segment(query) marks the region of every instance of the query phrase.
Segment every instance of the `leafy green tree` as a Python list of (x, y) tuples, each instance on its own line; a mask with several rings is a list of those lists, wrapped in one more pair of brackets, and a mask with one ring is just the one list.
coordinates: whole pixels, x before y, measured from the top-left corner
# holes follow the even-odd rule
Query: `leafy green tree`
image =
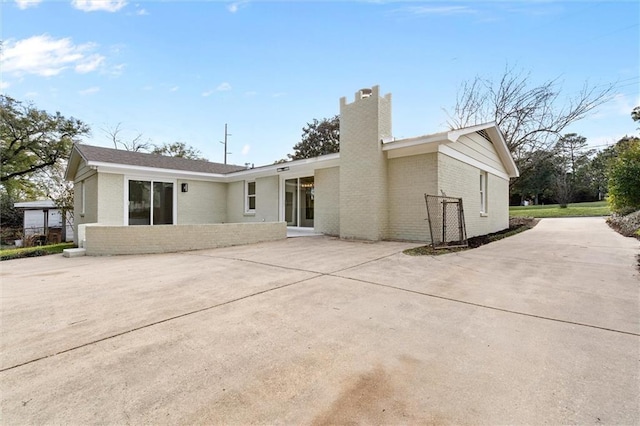
[(4, 228), (18, 228), (22, 227), (23, 220), (23, 216), (22, 212), (14, 207), (14, 203), (19, 201), (3, 191), (0, 194), (0, 225)]
[(20, 186), (29, 186), (26, 180), (43, 171), (54, 166), (68, 157), (74, 142), (79, 142), (81, 137), (90, 133), (89, 127), (78, 119), (64, 117), (58, 112), (51, 114), (37, 108), (32, 105), (26, 105), (8, 96), (0, 95), (0, 180), (7, 191), (15, 192), (21, 190)]
[(200, 150), (190, 146), (183, 142), (175, 142), (173, 143), (165, 143), (161, 145), (156, 145), (150, 153), (168, 156), (177, 157), (196, 160), (205, 160)]
[(632, 118), (635, 122), (640, 121), (640, 106), (636, 106), (632, 111), (631, 114)]
[(618, 156), (611, 162), (608, 174), (608, 179), (609, 193), (608, 200), (612, 210), (615, 212), (623, 214), (640, 209), (640, 138), (627, 138), (623, 144), (616, 145), (618, 152)]
[(556, 198), (561, 207), (566, 207), (568, 203), (573, 201), (578, 193), (588, 191), (589, 185), (587, 171), (588, 166), (590, 162), (590, 158), (593, 154), (594, 150), (588, 148), (587, 139), (572, 132), (561, 137), (556, 144), (554, 150), (556, 167), (555, 182)]
[(608, 179), (607, 175), (610, 162), (617, 156), (615, 146), (610, 146), (596, 153), (588, 166), (588, 171), (590, 178), (591, 191), (595, 194), (595, 199), (602, 200), (604, 196), (608, 191)]
[(288, 157), (293, 160), (317, 157), (318, 156), (339, 152), (339, 116), (334, 116), (333, 118), (320, 120), (314, 119), (313, 122), (309, 123), (303, 128), (302, 139), (293, 148), (295, 154), (288, 154)]
[(541, 150), (532, 153), (527, 160), (533, 164), (526, 166), (520, 177), (512, 188), (512, 194), (516, 194), (520, 196), (520, 201), (527, 199), (531, 199), (535, 205), (540, 204), (541, 201), (555, 198), (552, 191), (556, 169), (553, 153), (548, 151)]

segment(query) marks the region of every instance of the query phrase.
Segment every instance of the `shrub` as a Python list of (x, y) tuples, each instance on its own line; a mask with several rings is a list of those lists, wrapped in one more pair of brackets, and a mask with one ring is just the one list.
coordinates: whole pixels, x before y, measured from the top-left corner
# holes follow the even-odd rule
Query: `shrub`
[(640, 209), (640, 139), (635, 138), (628, 142), (620, 152), (617, 158), (613, 159), (608, 172), (609, 193), (608, 200), (612, 211), (622, 214)]

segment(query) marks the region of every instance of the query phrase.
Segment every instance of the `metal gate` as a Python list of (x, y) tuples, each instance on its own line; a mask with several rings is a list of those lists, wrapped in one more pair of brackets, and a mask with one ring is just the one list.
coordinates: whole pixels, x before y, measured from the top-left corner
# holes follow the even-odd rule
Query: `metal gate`
[(429, 195), (425, 194), (425, 198), (432, 244), (434, 249), (456, 247), (464, 247), (468, 246), (466, 231), (462, 198), (443, 196)]

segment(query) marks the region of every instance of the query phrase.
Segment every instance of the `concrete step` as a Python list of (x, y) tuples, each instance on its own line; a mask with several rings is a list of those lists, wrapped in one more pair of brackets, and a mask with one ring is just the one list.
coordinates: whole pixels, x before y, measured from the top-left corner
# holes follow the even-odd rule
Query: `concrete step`
[(67, 257), (68, 258), (84, 256), (86, 255), (86, 249), (84, 248), (72, 248), (68, 249), (64, 249), (63, 252), (63, 257)]

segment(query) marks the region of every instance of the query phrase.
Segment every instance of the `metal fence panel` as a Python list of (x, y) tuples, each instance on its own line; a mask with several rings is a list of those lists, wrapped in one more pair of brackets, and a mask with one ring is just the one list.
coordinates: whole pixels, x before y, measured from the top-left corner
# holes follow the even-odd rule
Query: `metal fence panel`
[(451, 247), (466, 247), (468, 244), (466, 235), (466, 231), (462, 198), (444, 196), (430, 195), (425, 194), (425, 198), (432, 244), (435, 249)]

